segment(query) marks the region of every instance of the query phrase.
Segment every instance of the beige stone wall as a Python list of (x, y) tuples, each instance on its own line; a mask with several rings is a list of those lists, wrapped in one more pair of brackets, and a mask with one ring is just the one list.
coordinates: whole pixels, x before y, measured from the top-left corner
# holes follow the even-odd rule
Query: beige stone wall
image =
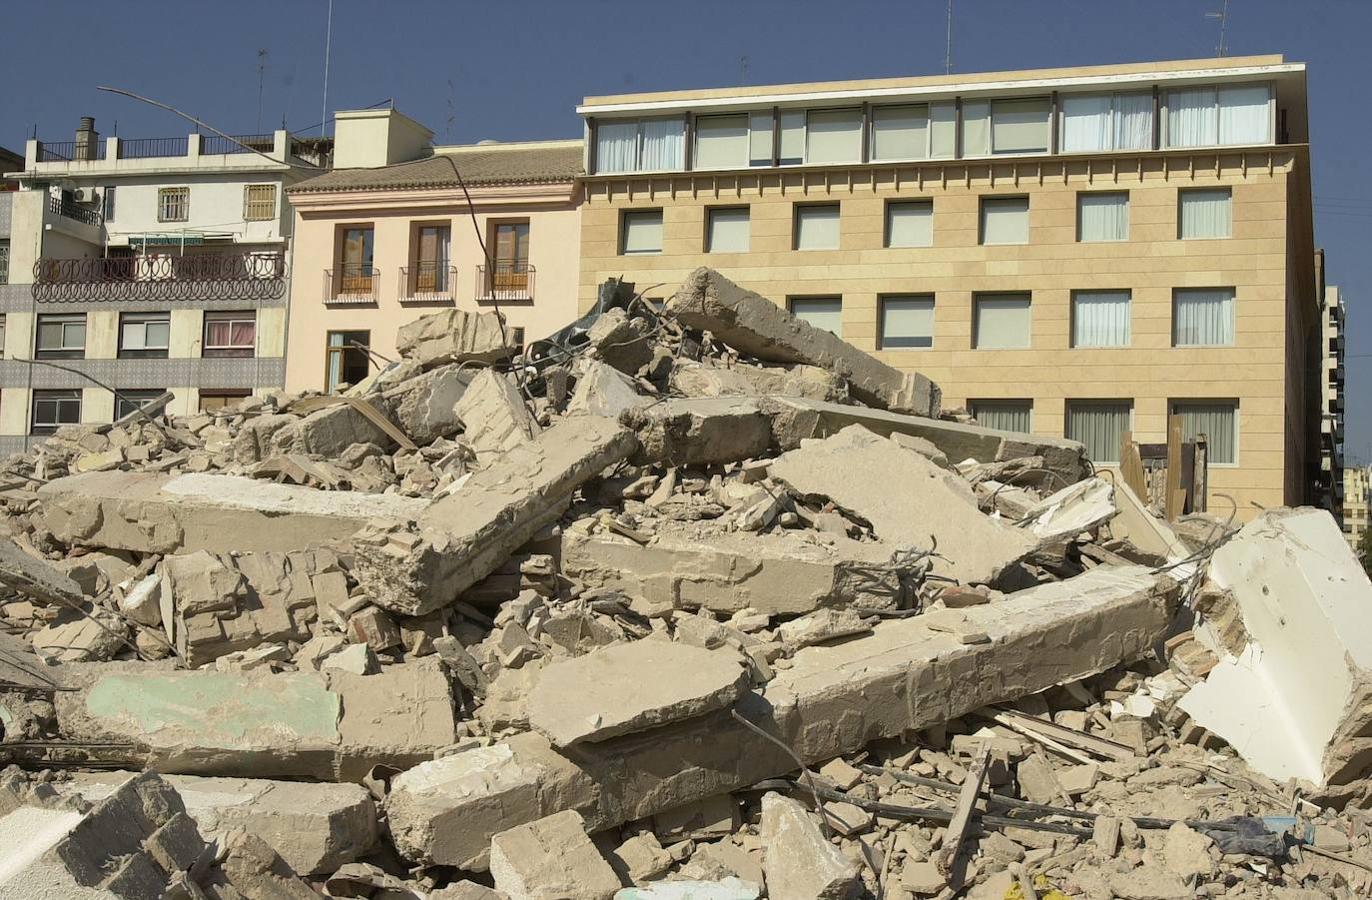
[[(1288, 279), (1309, 279), (1310, 259), (1290, 261), (1287, 236), (1288, 179), (1303, 163), (1293, 150), (1151, 154), (1118, 159), (1069, 159), (891, 167), (885, 166), (588, 179), (582, 214), (581, 308), (590, 305), (600, 280), (622, 274), (652, 295), (665, 298), (695, 266), (709, 265), (780, 303), (794, 296), (842, 294), (844, 338), (896, 366), (923, 372), (943, 385), (947, 407), (979, 399), (1033, 399), (1033, 431), (1062, 436), (1068, 399), (1132, 399), (1136, 440), (1163, 442), (1170, 399), (1237, 399), (1240, 414), (1238, 464), (1211, 467), (1212, 509), (1227, 513), (1228, 504), (1212, 493), (1231, 494), (1246, 518), (1254, 512), (1253, 501), (1270, 507), (1285, 502), (1286, 319)], [(1173, 349), (1170, 336), (1174, 287), (1234, 287), (1238, 323), (1235, 347)], [(1131, 347), (1076, 350), (1070, 346), (1070, 297), (1074, 289), (1131, 289)], [(978, 351), (970, 346), (975, 292), (1031, 291), (1031, 349)], [(886, 351), (876, 349), (879, 294), (932, 293), (936, 297), (933, 349)], [(1229, 239), (1177, 240), (1178, 189), (1219, 185), (1233, 187), (1233, 230)], [(1130, 191), (1130, 238), (1120, 243), (1079, 243), (1076, 239), (1076, 193), (1088, 190)], [(980, 196), (1029, 196), (1030, 236), (1026, 245), (984, 247), (977, 244)], [(920, 249), (884, 249), (884, 203), (891, 199), (933, 199), (934, 246)], [(839, 202), (841, 209), (840, 249), (834, 251), (791, 250), (794, 206), (813, 202)], [(707, 207), (749, 205), (751, 212), (750, 251), (742, 254), (705, 254), (703, 248)], [(652, 256), (617, 254), (622, 210), (663, 208), (663, 253)]]

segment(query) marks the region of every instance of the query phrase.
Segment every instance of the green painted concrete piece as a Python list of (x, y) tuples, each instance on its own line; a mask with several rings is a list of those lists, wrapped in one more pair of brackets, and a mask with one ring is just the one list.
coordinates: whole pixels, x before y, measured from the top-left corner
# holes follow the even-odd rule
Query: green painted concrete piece
[(102, 676), (86, 697), (86, 712), (106, 730), (139, 735), (152, 747), (176, 745), (241, 749), (336, 746), (339, 742), (340, 696), (328, 690), (322, 678), (313, 674), (274, 674), (266, 678), (256, 678), (236, 673), (197, 671)]

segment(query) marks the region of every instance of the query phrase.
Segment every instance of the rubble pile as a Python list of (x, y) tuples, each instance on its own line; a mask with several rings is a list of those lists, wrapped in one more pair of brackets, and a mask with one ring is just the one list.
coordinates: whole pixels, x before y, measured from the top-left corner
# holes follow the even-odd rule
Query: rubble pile
[(706, 269), (658, 307), (611, 281), (588, 316), (516, 356), (495, 313), (439, 312), (400, 329), (401, 358), (337, 397), (271, 395), (211, 414), (68, 428), (0, 467), (0, 763), (0, 895), (65, 897), (684, 898), (1033, 897), (1352, 896), (1372, 889), (1369, 776), (1372, 765), (1372, 588), (1329, 516), (1309, 510), (1269, 510), (1247, 526), (1201, 517), (1175, 531), (1069, 441), (986, 429), (942, 405), (938, 385), (892, 368)]

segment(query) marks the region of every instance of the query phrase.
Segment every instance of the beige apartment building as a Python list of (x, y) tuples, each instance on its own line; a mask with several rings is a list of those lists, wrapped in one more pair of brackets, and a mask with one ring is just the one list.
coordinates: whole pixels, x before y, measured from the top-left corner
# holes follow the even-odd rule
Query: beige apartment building
[(579, 250), (576, 179), (582, 172), (581, 140), (434, 146), (429, 129), (391, 108), (336, 113), (334, 170), (288, 190), (295, 215), (286, 387), (290, 390), (333, 390), (355, 383), (396, 356), (397, 327), (422, 315), (447, 308), (504, 314), (514, 342), (539, 339), (576, 318)]
[(588, 97), (578, 109), (585, 119), (587, 151), (581, 214), (580, 307), (589, 307), (603, 278), (622, 274), (653, 297), (664, 297), (696, 266), (709, 265), (894, 365), (922, 372), (942, 384), (946, 406), (966, 405), (985, 424), (1082, 439), (1098, 467), (1117, 462), (1123, 432), (1142, 442), (1164, 442), (1168, 414), (1181, 414), (1187, 436), (1205, 434), (1210, 448), (1210, 509), (1226, 513), (1230, 495), (1245, 519), (1262, 506), (1303, 502), (1311, 493), (1318, 466), (1318, 342), (1320, 315), (1312, 233), (1305, 66), (1266, 56), (1082, 68)]
[(1369, 525), (1369, 504), (1372, 500), (1372, 466), (1350, 466), (1343, 469), (1342, 516), (1342, 526), (1346, 540), (1356, 553)]

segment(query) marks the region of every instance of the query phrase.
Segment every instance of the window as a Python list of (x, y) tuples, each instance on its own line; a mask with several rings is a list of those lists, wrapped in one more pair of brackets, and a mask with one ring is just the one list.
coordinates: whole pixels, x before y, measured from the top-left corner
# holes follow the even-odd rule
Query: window
[(5, 284), (9, 283), (9, 264), (10, 246), (8, 240), (0, 240), (0, 284)]
[(508, 297), (529, 297), (531, 229), (530, 223), (526, 221), (497, 223), (494, 227), (494, 238), (492, 242), (495, 248), (494, 270), (488, 279), (488, 289)]
[(974, 298), (975, 314), (972, 340), (974, 349), (1025, 349), (1031, 346), (1030, 294), (1026, 293), (980, 294)]
[(38, 315), (37, 321), (36, 358), (83, 358), (86, 334), (85, 314), (75, 314), (73, 315)]
[(159, 398), (165, 393), (165, 389), (120, 389), (115, 398), (115, 406), (114, 419), (118, 421)]
[(1232, 192), (1230, 188), (1179, 190), (1178, 235), (1180, 239), (1230, 238), (1232, 231)]
[(888, 295), (879, 298), (880, 314), (880, 330), (878, 338), (878, 347), (883, 350), (925, 348), (932, 348), (934, 320), (934, 298), (930, 295)]
[(199, 411), (203, 413), (216, 413), (233, 407), (251, 395), (251, 391), (247, 389), (200, 389), (199, 394)]
[(81, 419), (82, 392), (78, 388), (67, 390), (33, 390), (30, 433), (36, 435), (54, 434), (60, 426), (79, 424)]
[(1078, 194), (1078, 240), (1082, 242), (1121, 241), (1128, 239), (1129, 216), (1128, 192), (1092, 192)]
[(1129, 290), (1107, 290), (1103, 291), (1076, 291), (1072, 297), (1072, 346), (1085, 348), (1092, 347), (1124, 347), (1130, 344), (1131, 320), (1131, 295)]
[(1151, 93), (1065, 95), (1061, 99), (1060, 149), (1063, 153), (1139, 149), (1151, 149), (1153, 144), (1153, 118), (1154, 102)]
[(780, 112), (779, 160), (782, 165), (802, 164), (805, 160), (806, 113), (800, 110), (785, 110)]
[(166, 358), (168, 354), (170, 331), (170, 313), (120, 313), (120, 339), (118, 353), (119, 358)]
[(1132, 403), (1128, 401), (1069, 401), (1067, 405), (1066, 437), (1084, 444), (1089, 459), (1096, 464), (1114, 464), (1119, 462), (1122, 437), (1124, 433), (1131, 430)]
[(707, 233), (706, 252), (714, 253), (727, 252), (748, 252), (750, 242), (750, 215), (748, 207), (712, 208), (707, 210)]
[(158, 195), (158, 222), (183, 222), (188, 220), (190, 187), (174, 187), (172, 188), (160, 188)]
[(1045, 153), (1049, 147), (1050, 100), (1045, 98), (964, 102), (963, 107), (963, 155), (968, 157), (1018, 153)]
[(5, 354), (5, 340), (7, 332), (7, 323), (5, 314), (0, 314), (0, 358), (4, 358)]
[(886, 204), (885, 246), (891, 248), (932, 247), (932, 201), (891, 201)]
[(1028, 220), (1029, 204), (1029, 197), (983, 197), (981, 201), (980, 218), (980, 242), (985, 245), (1008, 244), (1028, 244), (1029, 226)]
[(930, 103), (930, 158), (953, 158), (956, 150), (956, 104), (952, 101)]
[(250, 310), (241, 312), (207, 311), (204, 315), (204, 330), (201, 355), (205, 358), (250, 358), (254, 356), (256, 331), (255, 311)]
[(771, 166), (773, 159), (773, 149), (774, 121), (771, 111), (751, 113), (750, 117), (749, 162), (750, 166)]
[(274, 219), (276, 215), (277, 186), (273, 184), (264, 184), (260, 185), (245, 185), (244, 190), (244, 219), (248, 221), (266, 221)]
[(370, 331), (328, 331), (327, 336), (325, 393), (336, 393), (345, 386), (355, 385), (367, 377), (371, 368), (367, 349), (370, 343)]
[(685, 124), (682, 118), (667, 118), (620, 121), (601, 121), (596, 123), (596, 171), (602, 173), (679, 170), (684, 168)]
[(450, 226), (446, 224), (421, 224), (415, 227), (412, 242), (414, 255), (407, 286), (409, 294), (436, 293), (446, 293), (451, 290), (450, 279)]
[(1237, 465), (1238, 443), (1238, 405), (1236, 401), (1173, 401), (1172, 414), (1180, 416), (1182, 420), (1183, 441), (1192, 442), (1200, 435), (1204, 435), (1207, 442), (1207, 463), (1218, 465)]
[(816, 328), (830, 332), (838, 337), (842, 337), (842, 305), (840, 297), (807, 297), (805, 298), (791, 298), (789, 302), (790, 311), (792, 315)]
[(663, 214), (660, 210), (645, 210), (625, 211), (622, 217), (621, 240), (621, 253), (625, 255), (648, 254), (658, 254), (662, 253), (663, 227)]
[(1224, 87), (1201, 87), (1172, 91), (1167, 94), (1167, 147), (1261, 144), (1270, 143), (1272, 138), (1269, 85), (1262, 84)]
[(969, 406), (973, 416), (982, 427), (1005, 431), (1027, 433), (1031, 432), (1032, 401), (1028, 400), (982, 400), (970, 401)]
[(338, 278), (336, 282), (338, 294), (371, 294), (374, 289), (374, 227), (367, 225), (343, 227), (341, 235)]
[(693, 169), (705, 169), (740, 168), (748, 165), (750, 150), (750, 122), (748, 114), (739, 115), (705, 116), (695, 119), (695, 152)]
[(922, 105), (876, 107), (872, 111), (870, 158), (877, 161), (923, 159), (929, 157), (929, 106)]
[(810, 110), (806, 116), (805, 163), (810, 164), (859, 162), (862, 156), (862, 109), (842, 109), (838, 110)]
[(102, 194), (102, 216), (104, 221), (108, 223), (114, 220), (116, 205), (116, 191), (115, 186), (111, 185), (104, 188)]
[(1173, 346), (1233, 346), (1235, 338), (1235, 291), (1231, 288), (1217, 289), (1175, 289), (1174, 294), (1173, 327)]
[(795, 232), (794, 249), (799, 250), (830, 250), (839, 248), (840, 222), (840, 208), (838, 204), (826, 204), (824, 205), (799, 205), (795, 207)]

